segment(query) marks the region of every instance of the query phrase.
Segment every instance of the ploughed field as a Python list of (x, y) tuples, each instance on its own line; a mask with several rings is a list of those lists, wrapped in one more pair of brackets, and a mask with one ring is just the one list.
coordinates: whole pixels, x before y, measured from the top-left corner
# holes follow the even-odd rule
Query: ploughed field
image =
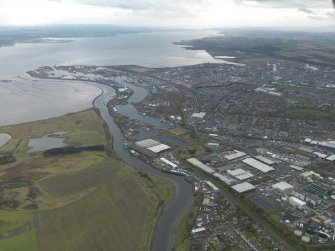
[[(0, 156), (12, 156), (14, 161), (0, 165), (0, 250), (142, 250), (148, 250), (158, 217), (163, 206), (173, 197), (175, 190), (173, 185), (158, 178), (139, 173), (127, 165), (106, 153), (111, 138), (105, 132), (103, 122), (95, 110), (91, 109), (82, 112), (66, 115), (56, 118), (10, 126), (0, 127), (0, 132), (9, 134), (13, 137), (7, 144), (0, 148)], [(70, 152), (62, 151), (55, 154), (47, 154), (43, 152), (27, 153), (29, 139), (38, 137), (55, 132), (64, 132), (64, 142), (71, 146), (81, 150), (77, 152)], [(92, 147), (101, 145), (105, 147)]]

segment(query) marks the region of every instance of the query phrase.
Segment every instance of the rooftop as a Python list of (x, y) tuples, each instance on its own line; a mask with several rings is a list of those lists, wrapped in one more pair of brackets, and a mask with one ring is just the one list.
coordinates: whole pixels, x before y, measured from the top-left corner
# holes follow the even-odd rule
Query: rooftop
[(243, 162), (259, 170), (264, 173), (268, 173), (266, 172), (272, 171), (275, 169), (259, 161), (252, 158), (247, 158), (243, 160)]
[(256, 187), (248, 182), (245, 182), (232, 186), (233, 189), (239, 193), (243, 193), (249, 191), (254, 190)]
[(281, 191), (285, 191), (285, 190), (293, 188), (295, 186), (293, 186), (288, 183), (284, 181), (280, 181), (282, 182), (279, 182), (273, 185), (272, 187)]

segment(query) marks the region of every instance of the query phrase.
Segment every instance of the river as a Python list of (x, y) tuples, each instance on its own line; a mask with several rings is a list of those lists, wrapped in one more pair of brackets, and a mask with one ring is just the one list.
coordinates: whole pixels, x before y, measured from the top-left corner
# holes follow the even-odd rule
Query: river
[[(137, 158), (132, 156), (129, 152), (123, 148), (123, 143), (125, 139), (119, 127), (114, 123), (113, 119), (109, 114), (106, 103), (111, 97), (115, 95), (115, 90), (111, 87), (94, 84), (104, 90), (103, 94), (94, 100), (94, 106), (98, 108), (102, 117), (107, 124), (113, 138), (113, 150), (122, 160), (143, 172), (163, 178), (173, 183), (176, 187), (176, 194), (172, 201), (166, 206), (158, 222), (158, 223), (152, 244), (152, 250), (158, 251), (171, 250), (174, 246), (174, 242), (175, 236), (174, 231), (181, 219), (190, 208), (192, 206), (194, 199), (192, 186), (184, 180), (184, 178), (180, 176), (176, 176), (164, 173), (146, 164)], [(135, 101), (140, 101), (146, 97), (146, 91), (142, 88), (138, 87), (133, 89), (134, 93), (132, 98), (131, 96), (129, 100)], [(127, 108), (127, 116), (130, 117), (134, 116), (137, 117), (137, 112), (134, 107), (131, 109)], [(158, 128), (165, 125), (155, 118), (150, 118), (150, 121)], [(127, 107), (132, 106), (129, 104), (124, 106)], [(132, 88), (130, 84), (127, 85)]]
[[(103, 93), (93, 103), (100, 111), (101, 115), (106, 122), (113, 137), (113, 149), (120, 158), (129, 164), (146, 173), (158, 176), (172, 182), (176, 187), (176, 194), (172, 201), (166, 206), (158, 222), (152, 245), (154, 251), (172, 250), (174, 243), (174, 231), (181, 218), (192, 205), (194, 199), (191, 185), (179, 176), (175, 176), (158, 171), (130, 154), (123, 146), (124, 138), (118, 126), (114, 123), (113, 118), (109, 115), (106, 105), (108, 100), (115, 95), (114, 88), (95, 83), (83, 83), (68, 81), (41, 80), (31, 79), (25, 72), (43, 66), (83, 64), (102, 65), (134, 64), (151, 67), (171, 67), (204, 63), (222, 63), (222, 60), (212, 58), (206, 51), (186, 50), (181, 46), (172, 44), (176, 41), (194, 39), (216, 34), (216, 31), (179, 31), (177, 32), (161, 32), (141, 34), (119, 35), (113, 37), (97, 38), (74, 38), (74, 42), (69, 43), (49, 44), (18, 44), (14, 46), (0, 48), (0, 125), (6, 125), (58, 116), (67, 113), (85, 109), (103, 88)], [(140, 101), (147, 95), (147, 91), (139, 87), (131, 86), (135, 93), (130, 97), (128, 105), (118, 107), (119, 111), (129, 117), (141, 120), (154, 126), (156, 130), (169, 127), (156, 119), (148, 116), (142, 117), (130, 103)]]

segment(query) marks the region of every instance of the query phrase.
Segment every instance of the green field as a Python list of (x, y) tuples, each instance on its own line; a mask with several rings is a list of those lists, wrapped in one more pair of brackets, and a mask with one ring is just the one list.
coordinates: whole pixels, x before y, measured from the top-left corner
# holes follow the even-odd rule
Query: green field
[(12, 153), (20, 155), (25, 155), (28, 149), (28, 142), (30, 138), (35, 138), (43, 136), (43, 135), (55, 132), (69, 132), (65, 136), (65, 142), (75, 146), (83, 146), (103, 144), (107, 141), (103, 127), (103, 122), (102, 120), (95, 110), (91, 109), (80, 112), (68, 114), (60, 117), (36, 121), (9, 126), (0, 127), (0, 132), (9, 134), (13, 137), (6, 145), (0, 148), (0, 153)]
[(293, 98), (289, 99), (290, 102), (298, 104), (307, 104), (311, 101), (306, 98), (302, 97), (295, 97), (297, 98)]
[[(2, 205), (0, 212), (0, 251), (71, 250), (149, 250), (151, 241), (158, 218), (164, 205), (173, 198), (175, 191), (174, 185), (161, 179), (139, 173), (119, 160), (109, 157), (107, 153), (99, 151), (82, 152), (68, 155), (45, 156), (41, 153), (27, 154), (29, 138), (42, 136), (48, 133), (66, 131), (66, 142), (73, 146), (108, 145), (109, 137), (103, 128), (103, 122), (97, 113), (93, 109), (66, 115), (56, 118), (10, 126), (0, 127), (0, 132), (9, 133), (13, 138), (10, 142), (0, 149), (0, 154), (10, 153), (15, 156), (16, 162), (0, 166), (0, 184), (5, 186), (0, 192), (0, 202), (6, 201), (19, 203), (18, 208), (11, 208), (11, 202), (7, 208)], [(37, 192), (31, 196), (32, 187)], [(26, 207), (34, 204), (34, 208)]]
[(149, 249), (151, 237), (160, 212), (159, 203), (160, 199), (167, 201), (173, 196), (174, 192), (173, 186), (153, 178), (153, 183), (141, 177), (128, 167), (123, 166), (118, 169), (108, 180), (91, 193), (80, 200), (65, 207), (53, 210), (48, 210), (37, 214), (43, 224), (37, 231), (37, 239), (40, 250), (145, 250)]

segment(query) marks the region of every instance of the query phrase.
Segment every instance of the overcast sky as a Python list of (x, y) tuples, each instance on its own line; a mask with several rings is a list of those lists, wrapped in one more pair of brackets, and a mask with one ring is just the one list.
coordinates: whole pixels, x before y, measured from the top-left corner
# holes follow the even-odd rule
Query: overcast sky
[(335, 22), (334, 9), (330, 0), (130, 0), (126, 1), (118, 0), (0, 0), (0, 25), (34, 25), (57, 24), (109, 24), (131, 26), (186, 28), (251, 27), (300, 27), (334, 26)]

